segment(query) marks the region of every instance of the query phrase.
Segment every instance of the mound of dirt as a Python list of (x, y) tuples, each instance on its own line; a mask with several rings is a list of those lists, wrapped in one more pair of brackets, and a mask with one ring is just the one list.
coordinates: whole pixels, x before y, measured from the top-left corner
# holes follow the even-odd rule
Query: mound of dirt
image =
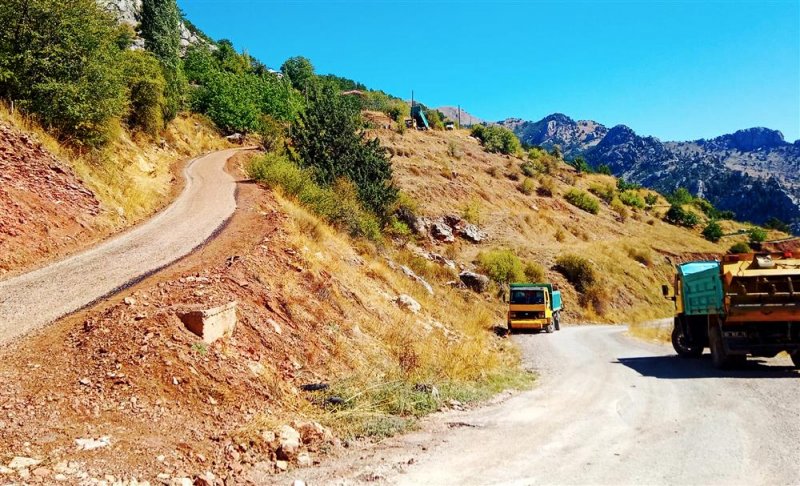
[(96, 197), (76, 176), (69, 167), (49, 152), (35, 138), (0, 123), (0, 276), (10, 271), (18, 270), (33, 261), (41, 260), (67, 246), (71, 246), (91, 233), (92, 221), (100, 212), (100, 205)]

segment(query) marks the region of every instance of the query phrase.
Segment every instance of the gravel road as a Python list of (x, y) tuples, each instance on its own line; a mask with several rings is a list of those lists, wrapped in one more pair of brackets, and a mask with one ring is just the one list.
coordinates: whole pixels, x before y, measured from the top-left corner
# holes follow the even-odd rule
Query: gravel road
[(668, 346), (643, 342), (627, 336), (623, 326), (568, 327), (552, 335), (516, 335), (512, 337), (521, 347), (527, 364), (541, 373), (537, 388), (481, 408), (464, 412), (445, 412), (426, 421), (422, 430), (383, 442), (377, 447), (358, 450), (308, 476), (309, 483), (350, 484), (377, 482), (408, 485), (579, 484), (800, 484), (800, 373), (792, 368), (789, 359), (752, 360), (746, 369), (724, 372), (713, 369), (708, 354), (699, 360), (682, 360)]
[(146, 222), (86, 251), (29, 273), (0, 281), (0, 344), (37, 328), (47, 324), (62, 316), (77, 310), (177, 260), (202, 244), (224, 225), (235, 209), (235, 181), (224, 169), (225, 163), (238, 149), (232, 149), (213, 153), (193, 161), (185, 169), (186, 186), (176, 200), (164, 210)]

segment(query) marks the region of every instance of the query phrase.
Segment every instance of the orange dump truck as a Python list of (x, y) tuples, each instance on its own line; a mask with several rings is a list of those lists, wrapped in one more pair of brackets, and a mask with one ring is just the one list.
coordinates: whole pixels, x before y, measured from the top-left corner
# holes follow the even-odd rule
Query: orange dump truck
[(714, 365), (722, 369), (743, 362), (749, 356), (772, 357), (784, 351), (790, 355), (796, 367), (800, 367), (800, 252), (732, 255), (725, 256), (722, 261), (703, 261), (686, 263), (678, 266), (673, 291), (665, 284), (663, 293), (677, 304), (671, 343), (681, 357), (699, 357), (706, 347), (710, 348)]

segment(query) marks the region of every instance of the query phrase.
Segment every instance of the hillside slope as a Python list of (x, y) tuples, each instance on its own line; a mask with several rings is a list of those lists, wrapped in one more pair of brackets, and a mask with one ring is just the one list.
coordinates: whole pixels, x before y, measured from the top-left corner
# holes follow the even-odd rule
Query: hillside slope
[(684, 186), (694, 194), (708, 199), (720, 209), (733, 211), (739, 219), (762, 224), (773, 216), (791, 224), (796, 232), (800, 230), (800, 143), (787, 143), (779, 131), (762, 128), (750, 128), (712, 139), (683, 142), (663, 142), (654, 137), (639, 136), (630, 128), (622, 124), (609, 129), (594, 121), (576, 121), (564, 115), (554, 114), (536, 122), (509, 119), (499, 123), (515, 131), (523, 142), (548, 148), (559, 144), (567, 157), (583, 155), (592, 165), (607, 164), (615, 174), (667, 193)]
[[(488, 235), (488, 240), (479, 244), (458, 241), (452, 244), (425, 240), (429, 251), (444, 254), (460, 262), (474, 262), (479, 253), (496, 248), (510, 249), (523, 258), (545, 266), (547, 278), (560, 285), (565, 292), (567, 314), (570, 322), (583, 321), (626, 322), (670, 315), (672, 304), (661, 297), (660, 284), (671, 280), (675, 262), (696, 257), (722, 254), (737, 238), (728, 236), (717, 245), (703, 239), (698, 230), (689, 230), (664, 223), (661, 218), (670, 205), (661, 197), (652, 209), (629, 209), (629, 215), (624, 219), (606, 203), (601, 203), (599, 214), (593, 215), (570, 204), (562, 196), (572, 188), (587, 190), (593, 186), (616, 187), (616, 179), (610, 176), (577, 174), (571, 166), (561, 163), (551, 176), (539, 175), (533, 178), (536, 189), (529, 196), (519, 190), (526, 176), (520, 171), (525, 159), (488, 153), (464, 130), (449, 132), (423, 132), (409, 131), (402, 135), (388, 130), (377, 130), (376, 134), (392, 153), (396, 179), (401, 189), (418, 202), (421, 213), (433, 220), (448, 215), (478, 214), (477, 223)], [(596, 266), (606, 292), (596, 305), (591, 305), (556, 269), (556, 258), (567, 253), (587, 257)], [(548, 178), (553, 184), (553, 197), (540, 195), (539, 189)], [(726, 229), (732, 231), (740, 226), (726, 222)]]

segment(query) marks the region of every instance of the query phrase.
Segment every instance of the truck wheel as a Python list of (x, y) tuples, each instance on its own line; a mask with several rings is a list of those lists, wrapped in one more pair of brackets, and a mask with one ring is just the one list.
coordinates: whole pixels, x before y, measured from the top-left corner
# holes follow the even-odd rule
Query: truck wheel
[(690, 343), (688, 337), (683, 332), (680, 325), (677, 322), (673, 330), (671, 338), (673, 347), (679, 356), (683, 358), (699, 358), (703, 352), (703, 346), (694, 345)]
[(709, 346), (711, 350), (712, 360), (714, 367), (718, 369), (727, 369), (733, 364), (730, 356), (726, 352), (724, 346), (720, 325), (717, 320), (714, 322), (709, 324)]
[(511, 324), (509, 321), (507, 324), (507, 334), (510, 335), (513, 333), (513, 329)]
[(555, 329), (554, 326), (554, 324), (552, 322), (548, 324), (545, 329), (545, 332), (549, 334), (549, 333), (553, 333)]

